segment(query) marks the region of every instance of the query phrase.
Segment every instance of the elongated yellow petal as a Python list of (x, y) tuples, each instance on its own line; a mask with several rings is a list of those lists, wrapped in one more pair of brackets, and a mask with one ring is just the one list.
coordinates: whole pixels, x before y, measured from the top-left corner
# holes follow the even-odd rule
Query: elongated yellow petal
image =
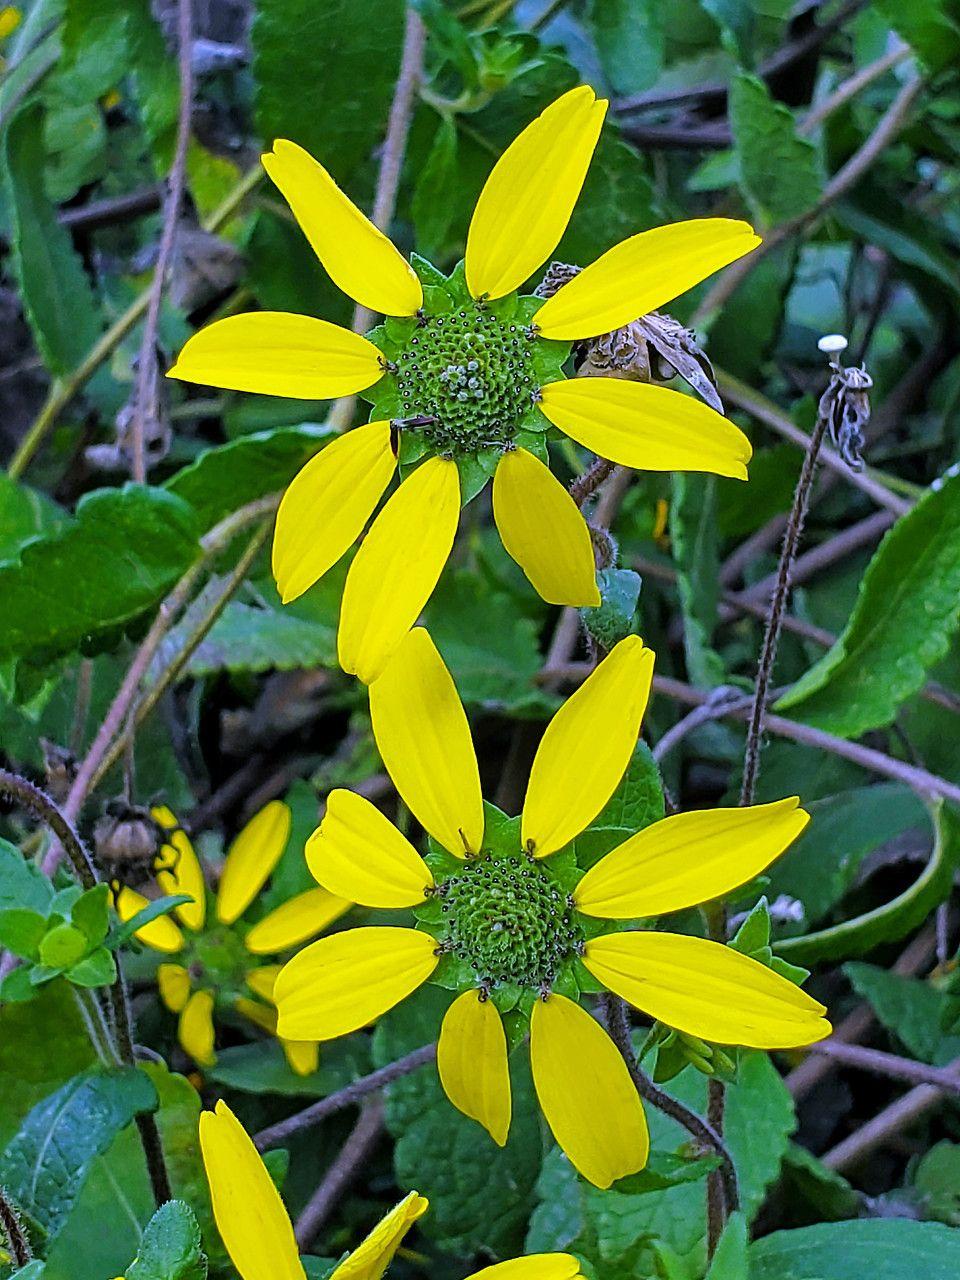
[(324, 930), (349, 910), (354, 902), (334, 895), (321, 887), (302, 892), (275, 909), (250, 929), (245, 938), (247, 950), (256, 955), (280, 952), (306, 941)]
[(181, 965), (173, 963), (163, 963), (158, 966), (156, 973), (159, 993), (164, 1004), (172, 1013), (180, 1013), (186, 1005), (190, 994), (191, 982), (188, 970)]
[(586, 448), (614, 462), (641, 470), (706, 472), (745, 480), (752, 449), (745, 435), (734, 424), (701, 401), (665, 387), (604, 377), (584, 377), (548, 384), (542, 388), (541, 410), (554, 425)]
[(573, 895), (579, 912), (612, 920), (655, 916), (705, 902), (731, 891), (759, 875), (800, 833), (810, 819), (796, 796), (764, 805), (675, 814), (643, 830), (606, 855), (583, 876)]
[(167, 376), (193, 383), (234, 390), (305, 399), (329, 399), (362, 391), (376, 382), (383, 374), (380, 354), (370, 341), (337, 325), (308, 316), (277, 312), (259, 312), (232, 316), (214, 322), (189, 339)]
[(282, 965), (277, 964), (263, 965), (247, 972), (245, 979), (248, 986), (253, 991), (264, 999), (272, 1001), (274, 987)]
[(289, 1067), (297, 1075), (303, 1077), (311, 1075), (318, 1069), (320, 1048), (318, 1043), (309, 1041), (293, 1041), (280, 1039)]
[(178, 1039), (185, 1052), (200, 1066), (211, 1066), (215, 1062), (213, 1014), (214, 1002), (212, 995), (208, 991), (200, 990), (191, 995), (180, 1014), (178, 1026)]
[(620, 1052), (597, 1022), (579, 1005), (555, 993), (535, 1003), (531, 1017), (530, 1050), (533, 1080), (543, 1113), (557, 1141), (575, 1167), (589, 1182), (604, 1189), (617, 1179), (645, 1167), (649, 1151), (649, 1136), (641, 1103)]
[(270, 802), (249, 821), (235, 838), (227, 854), (217, 896), (217, 918), (221, 923), (231, 924), (242, 914), (271, 874), (283, 852), (290, 834), (292, 819), (290, 808), (280, 800)]
[(423, 303), (422, 289), (416, 274), (387, 237), (343, 193), (326, 170), (307, 151), (290, 141), (280, 138), (273, 143), (273, 151), (261, 157), (264, 168), (286, 200), (313, 249), (335, 283), (346, 294), (372, 311), (397, 316), (413, 315)]
[(234, 1008), (260, 1028), (271, 1034), (275, 1034), (277, 1021), (276, 1009), (243, 996), (238, 996), (234, 1002)]
[(213, 1212), (217, 1227), (230, 1258), (243, 1280), (306, 1280), (290, 1220), (279, 1194), (253, 1143), (223, 1100), (217, 1102), (215, 1112), (205, 1111), (201, 1114), (199, 1130), (201, 1150), (211, 1194)]
[(597, 585), (594, 552), (586, 522), (569, 493), (534, 455), (523, 449), (515, 449), (502, 456), (496, 470), (493, 487), (493, 513), (505, 550), (520, 566), (540, 596), (551, 605), (598, 606), (601, 600)]
[(434, 457), (424, 463), (400, 485), (377, 517), (351, 565), (344, 588), (338, 634), (338, 651), (341, 667), (368, 684), (379, 676), (431, 595), (451, 551), (459, 519), (460, 493), (457, 465), (452, 460)]
[(546, 300), (532, 320), (545, 337), (555, 339), (582, 339), (607, 333), (631, 322), (671, 301), (716, 271), (756, 248), (761, 239), (746, 222), (714, 218), (681, 222), (642, 232), (617, 244)]
[(289, 961), (279, 974), (272, 994), (279, 1012), (278, 1033), (286, 1039), (331, 1040), (370, 1023), (405, 998), (426, 981), (438, 963), (435, 939), (417, 929), (369, 926), (334, 934), (316, 941)]
[(583, 962), (596, 979), (642, 1011), (674, 1028), (710, 1041), (769, 1049), (803, 1046), (818, 1041), (831, 1033), (824, 1006), (777, 973), (731, 948), (702, 938), (655, 932), (624, 932), (592, 939), (587, 943)]
[(507, 1142), (511, 1118), (511, 1086), (508, 1065), (506, 1037), (500, 1015), (492, 1001), (481, 997), (478, 991), (467, 991), (460, 995), (449, 1008), (443, 1020), (438, 1044), (437, 1063), (441, 1083), (450, 1102), (467, 1116), (479, 1122), (500, 1147)]
[[(175, 922), (167, 915), (158, 917), (143, 927), (137, 930), (134, 936), (141, 942), (157, 951), (172, 954), (180, 951), (184, 945), (184, 936)], [(136, 891), (122, 885), (114, 896), (115, 908), (120, 919), (125, 922), (131, 919), (140, 911), (150, 905), (150, 900)]]
[(397, 463), (391, 447), (389, 422), (382, 421), (355, 428), (329, 444), (300, 470), (285, 492), (278, 511), (272, 554), (272, 568), (282, 600), (285, 604), (301, 595), (330, 569), (358, 538), (389, 483)]
[(370, 688), (370, 709), (375, 740), (387, 770), (400, 795), (425, 829), (446, 849), (457, 857), (480, 851), (484, 829), (483, 805), (478, 766), (467, 719), (452, 679), (427, 630), (418, 627), (407, 635), (385, 672)]
[(534, 759), (523, 810), (520, 840), (539, 857), (545, 857), (564, 846), (585, 828), (600, 811), (620, 781), (636, 745), (653, 675), (654, 655), (637, 636), (628, 636), (617, 644), (584, 683), (557, 712), (546, 729)]
[(156, 879), (165, 896), (183, 894), (190, 896), (191, 901), (175, 908), (175, 913), (186, 927), (195, 932), (203, 930), (206, 914), (206, 887), (203, 872), (191, 842), (173, 812), (165, 806), (156, 806), (151, 809), (152, 816), (166, 830), (171, 833), (161, 852)]
[(411, 1191), (408, 1195), (389, 1211), (357, 1247), (332, 1272), (329, 1280), (381, 1280), (410, 1226), (425, 1213), (428, 1207), (428, 1200), (415, 1191)]
[(315, 879), (326, 888), (364, 906), (387, 908), (411, 907), (423, 902), (427, 889), (434, 885), (433, 876), (413, 846), (368, 799), (343, 789), (330, 792), (321, 824), (308, 840), (305, 851), (307, 863)]
[(480, 195), (469, 228), (465, 258), (467, 284), (472, 296), (498, 298), (519, 287), (552, 253), (565, 230), (582, 187), (608, 104), (582, 85), (561, 96), (523, 130), (495, 164)]
[(579, 1261), (571, 1255), (563, 1253), (546, 1253), (529, 1255), (495, 1264), (470, 1275), (466, 1280), (573, 1280), (581, 1274)]

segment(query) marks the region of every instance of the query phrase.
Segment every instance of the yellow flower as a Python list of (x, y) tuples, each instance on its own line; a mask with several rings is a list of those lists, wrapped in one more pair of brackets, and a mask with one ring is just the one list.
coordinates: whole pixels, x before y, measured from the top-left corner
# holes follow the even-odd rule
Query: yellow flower
[[(218, 1231), (241, 1280), (306, 1280), (293, 1229), (282, 1200), (251, 1139), (222, 1099), (213, 1112), (204, 1111), (200, 1119), (200, 1142)], [(381, 1280), (408, 1230), (428, 1209), (428, 1200), (412, 1190), (374, 1227), (367, 1237), (334, 1268), (328, 1280)], [(555, 1253), (534, 1255), (500, 1263), (477, 1272), (468, 1280), (575, 1280), (581, 1274), (577, 1259), (570, 1254)]]
[(512, 1113), (503, 1015), (529, 1014), (532, 1073), (541, 1108), (558, 1142), (583, 1176), (601, 1188), (643, 1166), (649, 1152), (644, 1112), (619, 1051), (598, 1023), (576, 1002), (580, 991), (606, 987), (652, 1018), (706, 1040), (767, 1049), (806, 1045), (830, 1033), (823, 1006), (776, 972), (726, 946), (688, 935), (612, 927), (605, 922), (655, 917), (721, 896), (758, 875), (802, 830), (808, 819), (795, 797), (766, 805), (673, 815), (629, 838), (583, 874), (568, 844), (593, 821), (617, 787), (634, 750), (652, 679), (654, 656), (635, 635), (620, 642), (555, 714), (536, 752), (520, 821), (484, 806), (468, 722), (449, 674), (425, 629), (412, 629), (369, 695), (379, 753), (402, 799), (440, 848), (426, 861), (369, 801), (342, 789), (331, 793), (323, 822), (307, 844), (307, 863), (322, 886), (368, 907), (416, 908), (419, 928), (358, 927), (315, 942), (283, 966), (275, 987), (281, 1034), (326, 1040), (354, 1031), (382, 1015), (429, 979), (461, 991), (444, 1017), (438, 1048), (439, 1077), (451, 1102), (504, 1144)]
[(6, 5), (0, 8), (0, 41), (5, 40), (20, 25), (22, 18), (20, 10), (15, 6)]
[(301, 595), (348, 551), (375, 510), (400, 462), (404, 481), (383, 507), (349, 569), (337, 642), (341, 666), (368, 683), (377, 677), (429, 598), (452, 548), (461, 506), (493, 475), (493, 513), (505, 547), (544, 599), (558, 605), (595, 606), (600, 603), (589, 531), (572, 498), (548, 470), (545, 433), (551, 425), (597, 455), (638, 469), (704, 471), (745, 479), (751, 445), (734, 424), (701, 402), (665, 387), (601, 377), (563, 378), (570, 341), (604, 334), (666, 303), (760, 243), (747, 223), (723, 219), (692, 220), (639, 233), (614, 246), (547, 300), (515, 293), (555, 249), (574, 210), (600, 131), (607, 104), (584, 85), (563, 95), (523, 130), (494, 166), (472, 215), (464, 263), (447, 279), (420, 258), (415, 270), (339, 189), (325, 169), (295, 143), (279, 139), (262, 161), (334, 282), (358, 302), (389, 317), (368, 339), (313, 317), (267, 312), (234, 316), (214, 323), (188, 340), (169, 376), (242, 391), (315, 399), (364, 392), (373, 405), (370, 423), (340, 437), (308, 462), (289, 487), (279, 508), (272, 567), (284, 603)]
[[(310, 889), (282, 904), (244, 932), (233, 927), (252, 902), (279, 861), (291, 831), (291, 812), (285, 803), (273, 800), (257, 813), (239, 833), (228, 851), (215, 901), (216, 926), (210, 926), (207, 917), (207, 892), (202, 868), (189, 839), (171, 810), (161, 805), (151, 810), (154, 818), (170, 835), (163, 848), (156, 878), (165, 895), (187, 895), (191, 900), (174, 908), (180, 924), (167, 914), (138, 929), (135, 936), (149, 947), (173, 958), (157, 966), (158, 989), (165, 1005), (179, 1017), (178, 1037), (182, 1047), (201, 1067), (215, 1063), (214, 1009), (221, 999), (269, 1033), (276, 1034), (276, 1012), (271, 999), (279, 965), (260, 965), (257, 958), (275, 954), (313, 938), (353, 905), (321, 888)], [(279, 1037), (291, 1069), (302, 1076), (313, 1073), (318, 1063), (317, 1041)], [(129, 920), (148, 904), (148, 898), (123, 885), (115, 892), (115, 905), (121, 920)], [(254, 1000), (238, 992), (244, 985), (260, 999)]]

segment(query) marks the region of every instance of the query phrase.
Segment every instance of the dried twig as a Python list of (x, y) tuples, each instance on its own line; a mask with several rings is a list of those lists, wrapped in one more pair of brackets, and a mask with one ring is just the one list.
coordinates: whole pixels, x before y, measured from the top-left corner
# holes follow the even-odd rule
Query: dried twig
[(358, 1174), (383, 1133), (383, 1108), (381, 1100), (375, 1095), (364, 1103), (356, 1124), (297, 1220), (295, 1226), (295, 1237), (301, 1250), (307, 1250), (331, 1211), (346, 1189)]

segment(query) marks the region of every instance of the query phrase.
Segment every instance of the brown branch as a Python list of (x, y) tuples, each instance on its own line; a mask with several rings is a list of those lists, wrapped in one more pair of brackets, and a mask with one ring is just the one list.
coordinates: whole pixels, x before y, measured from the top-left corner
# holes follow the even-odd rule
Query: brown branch
[(358, 1174), (383, 1134), (383, 1105), (375, 1095), (364, 1104), (354, 1128), (295, 1223), (295, 1236), (300, 1249), (306, 1252), (337, 1202)]
[(840, 1065), (907, 1081), (913, 1084), (930, 1084), (946, 1092), (960, 1094), (960, 1070), (933, 1066), (884, 1051), (838, 1040), (832, 1037), (810, 1047), (810, 1053), (829, 1057)]

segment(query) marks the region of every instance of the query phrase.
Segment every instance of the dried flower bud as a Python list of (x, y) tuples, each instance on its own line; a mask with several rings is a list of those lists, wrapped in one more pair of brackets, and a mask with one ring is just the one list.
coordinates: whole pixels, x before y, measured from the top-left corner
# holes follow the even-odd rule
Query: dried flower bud
[(42, 749), (47, 791), (56, 801), (61, 802), (66, 799), (77, 773), (78, 763), (75, 753), (45, 738), (40, 738), (40, 744)]
[(835, 362), (830, 362), (831, 376), (830, 381), (819, 402), (818, 411), (827, 421), (832, 442), (845, 463), (855, 472), (863, 469), (862, 451), (865, 443), (864, 431), (871, 412), (868, 392), (873, 386), (872, 379), (863, 366), (846, 368)]
[(147, 808), (128, 804), (120, 799), (108, 803), (105, 814), (94, 825), (94, 845), (98, 859), (111, 879), (119, 878), (128, 883), (146, 876), (152, 871), (166, 839), (166, 833)]

